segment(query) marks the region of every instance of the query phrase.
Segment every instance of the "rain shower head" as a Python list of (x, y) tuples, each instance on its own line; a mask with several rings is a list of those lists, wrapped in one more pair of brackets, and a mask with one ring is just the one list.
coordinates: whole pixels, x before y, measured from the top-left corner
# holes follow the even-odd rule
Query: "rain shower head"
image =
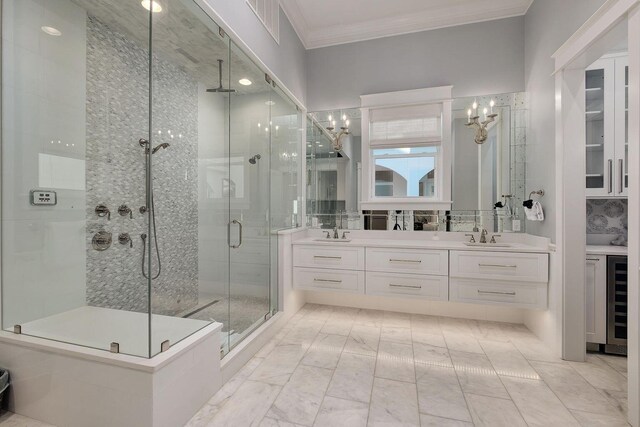
[(161, 149), (165, 149), (169, 147), (171, 145), (168, 143), (162, 143), (157, 146), (153, 148), (152, 153), (153, 154), (154, 154)]
[(258, 162), (256, 161), (261, 159), (261, 155), (259, 154), (257, 154), (255, 155), (249, 159), (249, 163), (253, 165), (254, 165)]
[(207, 92), (220, 93), (233, 93), (237, 91), (234, 89), (227, 89), (223, 88), (222, 81), (222, 67), (223, 61), (222, 59), (218, 59), (219, 71), (219, 87), (215, 88), (206, 89)]

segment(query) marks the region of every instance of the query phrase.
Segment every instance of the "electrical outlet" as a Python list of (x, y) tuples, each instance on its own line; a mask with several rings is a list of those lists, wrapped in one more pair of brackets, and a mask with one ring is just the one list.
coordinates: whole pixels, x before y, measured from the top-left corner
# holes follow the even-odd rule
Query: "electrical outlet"
[(521, 221), (518, 219), (512, 221), (512, 229), (514, 232), (518, 232), (521, 231)]
[(31, 205), (38, 206), (53, 206), (57, 204), (57, 195), (55, 191), (45, 190), (30, 190), (30, 201)]

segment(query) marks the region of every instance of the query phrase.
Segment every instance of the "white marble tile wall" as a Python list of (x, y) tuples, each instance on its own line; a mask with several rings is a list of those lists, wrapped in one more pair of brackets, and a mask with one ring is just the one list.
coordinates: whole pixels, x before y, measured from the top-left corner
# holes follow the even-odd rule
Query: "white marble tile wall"
[(189, 423), (189, 427), (234, 425), (253, 426), (376, 426), (380, 425), (433, 426), (626, 426), (626, 358), (591, 354), (586, 363), (570, 363), (554, 357), (535, 336), (522, 325), (438, 317), (307, 304), (286, 327), (212, 398)]

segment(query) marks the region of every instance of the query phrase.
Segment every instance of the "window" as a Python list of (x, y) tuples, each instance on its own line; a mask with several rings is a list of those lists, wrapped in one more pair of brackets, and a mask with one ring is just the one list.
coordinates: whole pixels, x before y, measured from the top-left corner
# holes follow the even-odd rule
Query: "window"
[(247, 0), (247, 2), (251, 8), (277, 43), (279, 43), (279, 18), (280, 0)]
[(436, 171), (438, 160), (438, 147), (405, 147), (389, 149), (372, 149), (373, 159), (372, 163), (375, 167), (375, 197), (423, 197), (432, 198), (436, 197), (436, 185), (435, 180), (437, 175)]
[(362, 141), (363, 153), (369, 153), (363, 157), (363, 187), (361, 207), (365, 209), (449, 209), (451, 204), (451, 87), (436, 88), (362, 96)]

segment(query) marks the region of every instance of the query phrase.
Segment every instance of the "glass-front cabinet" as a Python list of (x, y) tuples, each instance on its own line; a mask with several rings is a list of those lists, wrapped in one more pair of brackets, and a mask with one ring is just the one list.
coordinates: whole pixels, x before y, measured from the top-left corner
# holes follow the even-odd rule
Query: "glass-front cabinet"
[(586, 195), (590, 198), (604, 197), (609, 198), (626, 197), (628, 184), (628, 149), (627, 145), (628, 123), (628, 61), (626, 56), (618, 55), (608, 55), (595, 62), (586, 70), (585, 81), (586, 165)]

